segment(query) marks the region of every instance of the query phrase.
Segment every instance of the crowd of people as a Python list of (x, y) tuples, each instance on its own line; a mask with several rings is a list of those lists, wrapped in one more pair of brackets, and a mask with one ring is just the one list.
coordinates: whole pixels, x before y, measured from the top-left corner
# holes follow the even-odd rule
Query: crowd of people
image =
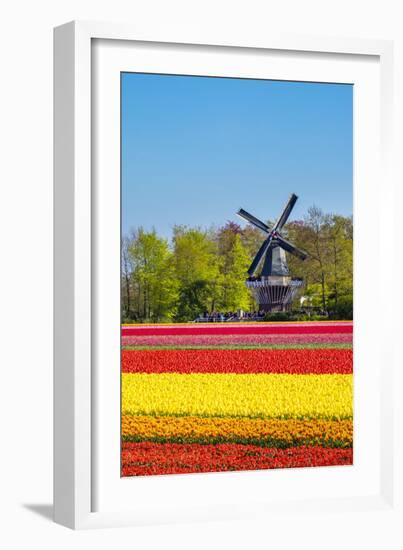
[(222, 312), (214, 311), (210, 313), (206, 311), (199, 315), (195, 321), (196, 322), (228, 322), (247, 321), (260, 320), (264, 318), (265, 313), (262, 309), (261, 311), (245, 312), (241, 310), (233, 312)]

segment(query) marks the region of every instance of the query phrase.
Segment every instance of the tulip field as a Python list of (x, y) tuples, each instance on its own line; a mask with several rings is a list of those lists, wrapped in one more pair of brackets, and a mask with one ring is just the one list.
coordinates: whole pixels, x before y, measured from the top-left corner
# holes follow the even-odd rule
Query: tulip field
[(342, 465), (351, 465), (353, 461), (353, 382), (352, 321), (291, 323), (244, 323), (148, 325), (123, 325), (121, 361), (122, 378), (121, 459), (121, 476), (131, 476)]

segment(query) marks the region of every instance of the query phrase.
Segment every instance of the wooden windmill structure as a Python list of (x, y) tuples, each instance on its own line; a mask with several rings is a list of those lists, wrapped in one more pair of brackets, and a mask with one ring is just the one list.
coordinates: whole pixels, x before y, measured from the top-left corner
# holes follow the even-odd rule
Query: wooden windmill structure
[[(260, 309), (268, 312), (285, 311), (290, 309), (292, 302), (298, 291), (303, 286), (303, 280), (298, 278), (291, 278), (287, 263), (286, 252), (290, 253), (302, 260), (307, 259), (307, 254), (295, 246), (283, 237), (281, 231), (287, 221), (298, 198), (295, 194), (292, 194), (278, 219), (272, 228), (243, 209), (238, 210), (237, 214), (262, 231), (266, 237), (258, 251), (248, 271), (249, 276), (246, 282), (247, 287), (252, 290)], [(259, 276), (255, 275), (261, 265)]]

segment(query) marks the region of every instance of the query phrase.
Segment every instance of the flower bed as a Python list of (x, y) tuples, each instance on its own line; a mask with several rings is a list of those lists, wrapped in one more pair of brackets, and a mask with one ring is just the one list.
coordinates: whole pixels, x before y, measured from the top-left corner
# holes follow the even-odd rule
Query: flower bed
[(274, 447), (287, 447), (301, 445), (317, 445), (333, 447), (348, 447), (352, 446), (353, 425), (351, 420), (302, 420), (292, 419), (288, 420), (240, 417), (233, 418), (229, 417), (171, 416), (163, 417), (122, 415), (122, 436), (124, 441), (135, 441), (148, 440), (156, 442), (187, 442), (208, 443), (229, 442)]
[(319, 348), (317, 349), (238, 349), (158, 350), (122, 350), (122, 373), (167, 373), (171, 372), (182, 373), (275, 373), (302, 374), (352, 374), (352, 349), (327, 349)]
[(352, 448), (300, 447), (282, 449), (274, 448), (264, 448), (252, 445), (224, 444), (205, 445), (195, 444), (187, 444), (143, 442), (139, 443), (122, 443), (122, 476), (205, 472), (267, 469), (343, 465), (351, 465), (353, 457)]
[(122, 328), (122, 476), (293, 467), (320, 466), (352, 464), (353, 420), (353, 383), (352, 322), (204, 325), (137, 325)]
[(334, 324), (327, 323), (319, 324), (301, 323), (277, 324), (262, 323), (250, 325), (246, 324), (229, 325), (222, 323), (220, 324), (203, 325), (192, 324), (187, 326), (181, 325), (166, 325), (152, 326), (148, 325), (122, 326), (122, 336), (139, 335), (161, 335), (200, 335), (253, 334), (330, 334), (334, 333), (343, 334), (352, 334), (352, 323)]
[(122, 374), (122, 414), (178, 415), (289, 418), (349, 418), (352, 414), (352, 376), (336, 374), (311, 375), (267, 374), (183, 374), (173, 373), (151, 374), (136, 374)]
[(331, 333), (291, 334), (234, 334), (230, 333), (226, 334), (192, 334), (170, 335), (143, 335), (140, 333), (133, 335), (122, 336), (122, 347), (131, 346), (135, 347), (144, 346), (148, 347), (161, 346), (170, 346), (174, 347), (189, 346), (201, 346), (205, 347), (237, 345), (239, 346), (246, 345), (258, 346), (267, 345), (300, 345), (304, 346), (312, 344), (352, 344), (352, 333), (341, 333), (335, 332)]

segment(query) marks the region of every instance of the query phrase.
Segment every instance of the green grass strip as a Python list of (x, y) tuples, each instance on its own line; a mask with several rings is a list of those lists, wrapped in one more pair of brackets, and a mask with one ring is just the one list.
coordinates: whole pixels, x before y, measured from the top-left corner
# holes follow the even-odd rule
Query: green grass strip
[(348, 440), (334, 440), (326, 438), (302, 439), (297, 439), (290, 441), (282, 439), (268, 437), (259, 439), (253, 438), (227, 437), (218, 436), (210, 437), (183, 437), (179, 436), (173, 437), (169, 437), (153, 436), (147, 437), (132, 435), (122, 436), (122, 441), (127, 442), (144, 442), (146, 441), (156, 443), (202, 444), (204, 445), (230, 443), (245, 445), (252, 445), (260, 447), (282, 448), (286, 448), (302, 446), (317, 446), (333, 448), (348, 448), (352, 447), (352, 441)]
[(306, 344), (235, 344), (227, 345), (223, 344), (217, 345), (172, 345), (150, 346), (140, 345), (142, 346), (122, 346), (122, 350), (134, 350), (138, 351), (151, 350), (149, 351), (158, 350), (185, 350), (226, 349), (230, 350), (239, 349), (352, 349), (352, 344), (346, 343), (308, 343)]

